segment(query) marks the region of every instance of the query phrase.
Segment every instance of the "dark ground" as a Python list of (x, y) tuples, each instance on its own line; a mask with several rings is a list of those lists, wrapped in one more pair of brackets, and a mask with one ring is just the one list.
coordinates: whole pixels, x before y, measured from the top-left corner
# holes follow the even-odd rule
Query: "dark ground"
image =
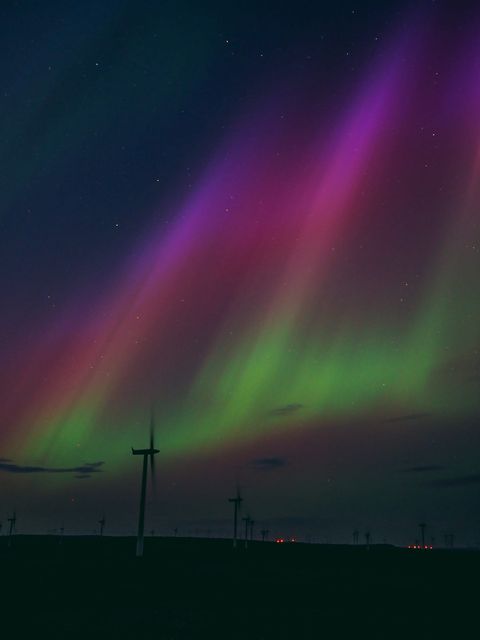
[(218, 540), (147, 538), (144, 559), (134, 558), (135, 541), (131, 538), (64, 537), (63, 541), (51, 536), (16, 536), (10, 549), (5, 536), (0, 539), (1, 599), (0, 635), (10, 630), (15, 638), (142, 638), (182, 640), (204, 638), (245, 640), (362, 638), (388, 640), (392, 638), (480, 638), (479, 607), (480, 553), (472, 551), (415, 551), (379, 546), (370, 548), (292, 544), (254, 543), (247, 552), (242, 549), (234, 553), (230, 542)]

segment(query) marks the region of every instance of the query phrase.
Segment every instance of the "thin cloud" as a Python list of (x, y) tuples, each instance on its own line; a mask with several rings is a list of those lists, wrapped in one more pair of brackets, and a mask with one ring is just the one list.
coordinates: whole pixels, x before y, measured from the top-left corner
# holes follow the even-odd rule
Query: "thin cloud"
[(470, 474), (468, 475), (460, 476), (448, 478), (444, 478), (436, 480), (431, 483), (434, 486), (438, 488), (450, 488), (467, 486), (471, 486), (480, 484), (480, 474)]
[(50, 467), (23, 465), (19, 465), (12, 462), (1, 459), (0, 462), (0, 471), (13, 474), (77, 474), (73, 477), (80, 478), (89, 478), (92, 473), (104, 472), (101, 468), (104, 464), (104, 461), (90, 462), (86, 462), (81, 465), (74, 467)]
[(285, 405), (276, 408), (270, 411), (270, 415), (279, 416), (288, 416), (293, 414), (297, 412), (302, 409), (304, 405), (299, 403), (293, 403)]
[(286, 459), (278, 457), (267, 457), (253, 460), (249, 463), (249, 467), (255, 470), (262, 471), (269, 471), (279, 469), (285, 467), (287, 463)]
[(105, 464), (105, 462), (103, 461), (97, 461), (95, 462), (86, 462), (85, 461), (84, 466), (96, 469), (100, 469), (98, 468)]

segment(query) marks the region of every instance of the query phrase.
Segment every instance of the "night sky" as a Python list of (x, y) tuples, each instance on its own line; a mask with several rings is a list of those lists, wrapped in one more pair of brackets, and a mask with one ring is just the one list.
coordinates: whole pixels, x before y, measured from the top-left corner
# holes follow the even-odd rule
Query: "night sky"
[(0, 522), (16, 508), (18, 532), (42, 533), (64, 525), (66, 532), (91, 532), (105, 512), (107, 533), (128, 534), (135, 532), (141, 463), (129, 448), (147, 446), (151, 407), (157, 424), (157, 495), (147, 503), (147, 528), (162, 534), (231, 535), (231, 497), (240, 484), (246, 509), (259, 525), (274, 533), (330, 542), (350, 542), (352, 530), (371, 531), (374, 542), (412, 543), (422, 520), (439, 543), (451, 531), (461, 546), (479, 543), (480, 289), (480, 10), (475, 2), (294, 2), (83, 2), (10, 2), (1, 4), (0, 179)]

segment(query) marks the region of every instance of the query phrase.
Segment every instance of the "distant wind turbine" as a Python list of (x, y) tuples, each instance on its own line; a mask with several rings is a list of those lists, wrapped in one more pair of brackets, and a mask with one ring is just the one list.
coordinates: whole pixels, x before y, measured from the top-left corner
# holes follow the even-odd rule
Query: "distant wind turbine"
[(143, 455), (143, 464), (139, 514), (136, 552), (136, 556), (139, 557), (143, 556), (144, 538), (145, 501), (146, 495), (147, 474), (148, 460), (150, 458), (150, 466), (152, 483), (154, 486), (155, 476), (155, 470), (154, 455), (160, 452), (154, 446), (154, 417), (152, 411), (150, 423), (150, 440), (149, 447), (145, 449), (134, 449), (132, 446), (132, 455)]
[(425, 533), (426, 525), (425, 523), (421, 523), (417, 526), (419, 526), (421, 533), (422, 547), (425, 548)]
[(233, 548), (237, 548), (237, 539), (238, 521), (238, 517), (243, 499), (240, 494), (240, 490), (238, 486), (237, 487), (236, 497), (227, 499), (228, 501), (234, 505), (234, 518), (233, 541)]
[(106, 522), (105, 515), (103, 515), (101, 519), (97, 522), (100, 526), (100, 535), (102, 538), (104, 530), (104, 529)]
[(261, 531), (262, 541), (266, 541), (264, 540), (268, 539), (269, 531), (268, 529), (262, 529)]
[(13, 511), (12, 517), (8, 518), (8, 522), (10, 523), (9, 532), (9, 546), (11, 546), (12, 542), (12, 538), (13, 536), (16, 531), (16, 513), (17, 512)]

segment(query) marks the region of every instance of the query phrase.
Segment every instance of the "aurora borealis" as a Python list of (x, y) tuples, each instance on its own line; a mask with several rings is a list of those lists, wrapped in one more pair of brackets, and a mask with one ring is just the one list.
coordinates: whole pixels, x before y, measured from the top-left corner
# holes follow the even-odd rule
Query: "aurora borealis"
[(413, 11), (402, 5), (306, 9), (291, 22), (290, 11), (272, 20), (267, 6), (258, 6), (258, 27), (234, 9), (150, 8), (120, 3), (89, 3), (82, 19), (68, 3), (53, 20), (53, 9), (37, 9), (46, 33), (13, 12), (22, 43), (5, 76), (0, 148), (6, 166), (2, 182), (2, 366), (0, 376), (0, 457), (20, 465), (70, 469), (103, 460), (102, 472), (81, 481), (67, 474), (1, 474), (5, 495), (25, 512), (33, 493), (38, 512), (61, 513), (75, 526), (104, 503), (112, 505), (109, 520), (128, 528), (129, 518), (120, 505), (123, 496), (136, 496), (138, 470), (128, 451), (145, 440), (150, 406), (155, 406), (160, 454), (158, 527), (230, 517), (224, 501), (238, 479), (246, 489), (258, 519), (339, 535), (355, 526), (383, 527), (385, 537), (421, 517), (433, 521), (439, 532), (463, 517), (465, 541), (472, 542), (478, 520), (465, 519), (479, 484), (461, 480), (478, 474), (473, 450), (478, 443), (480, 203), (480, 16), (470, 7), (453, 14), (448, 5), (427, 3)]

